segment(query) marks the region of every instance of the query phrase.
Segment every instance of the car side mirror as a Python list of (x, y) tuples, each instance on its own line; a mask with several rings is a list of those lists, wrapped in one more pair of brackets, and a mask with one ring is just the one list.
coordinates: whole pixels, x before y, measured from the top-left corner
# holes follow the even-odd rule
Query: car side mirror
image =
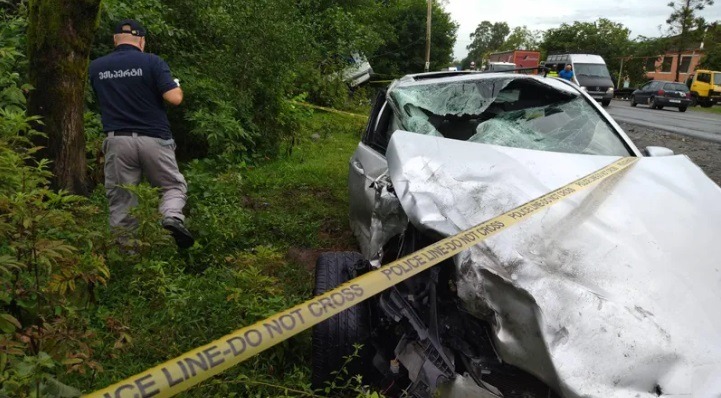
[(644, 151), (646, 156), (651, 157), (673, 156), (674, 154), (673, 150), (672, 150), (668, 148), (657, 146), (647, 146)]

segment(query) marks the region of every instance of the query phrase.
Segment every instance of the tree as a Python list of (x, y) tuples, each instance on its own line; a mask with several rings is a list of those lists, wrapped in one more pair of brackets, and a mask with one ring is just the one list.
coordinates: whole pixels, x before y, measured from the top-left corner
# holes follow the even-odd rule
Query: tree
[[(663, 54), (666, 50), (667, 46), (666, 40), (662, 38), (651, 38), (640, 36), (630, 42), (629, 48), (625, 55), (623, 63), (623, 76), (619, 77), (620, 80), (625, 76), (629, 76), (632, 86), (637, 86), (645, 83), (648, 79), (646, 73), (655, 70), (655, 66), (649, 66), (649, 64), (654, 65), (659, 58), (659, 54)], [(653, 70), (648, 69), (653, 67)]]
[(85, 139), (83, 127), (83, 116), (88, 63), (93, 39), (98, 22), (100, 0), (30, 0), (29, 5), (28, 49), (30, 80), (35, 89), (31, 94), (29, 104), (29, 114), (43, 116), (43, 131), (46, 135), (47, 156), (52, 160), (56, 186), (74, 193), (86, 193), (86, 172)]
[[(381, 23), (385, 30), (383, 34), (384, 42), (369, 59), (375, 71), (388, 77), (393, 77), (404, 74), (423, 71), (425, 63), (425, 47), (427, 4), (425, 0), (401, 0), (397, 2), (389, 2), (385, 15), (385, 22)], [(432, 14), (431, 45), (431, 70), (438, 70), (448, 65), (453, 59), (452, 55), (458, 27), (438, 2), (433, 2)]]
[(620, 67), (620, 56), (628, 54), (632, 43), (630, 39), (630, 30), (623, 25), (604, 18), (601, 18), (594, 22), (580, 22), (576, 21), (571, 25), (563, 23), (559, 28), (546, 30), (541, 46), (543, 51), (548, 54), (555, 53), (582, 53), (597, 54), (603, 57), (610, 71), (618, 71)]
[(539, 44), (539, 38), (542, 34), (538, 31), (530, 31), (525, 25), (520, 27), (515, 27), (508, 37), (507, 37), (502, 45), (497, 49), (502, 51), (517, 50), (533, 50), (537, 48)]
[(482, 21), (477, 27), (474, 32), (469, 35), (472, 41), (467, 47), (469, 51), (468, 55), (464, 63), (470, 64), (470, 61), (480, 61), (490, 53), (501, 48), (510, 32), (510, 28), (506, 22), (500, 22), (492, 23), (489, 21)]
[(703, 57), (699, 66), (706, 69), (717, 70), (721, 70), (721, 25), (715, 23), (709, 26), (703, 39), (705, 46), (705, 56)]
[(694, 41), (698, 39), (698, 35), (705, 23), (704, 19), (696, 16), (696, 12), (703, 10), (706, 6), (710, 6), (714, 4), (714, 0), (676, 0), (667, 4), (672, 8), (672, 13), (666, 21), (669, 26), (669, 32), (673, 36), (673, 46), (677, 54), (677, 65), (675, 77), (675, 81), (679, 81), (679, 77), (683, 51), (694, 45)]

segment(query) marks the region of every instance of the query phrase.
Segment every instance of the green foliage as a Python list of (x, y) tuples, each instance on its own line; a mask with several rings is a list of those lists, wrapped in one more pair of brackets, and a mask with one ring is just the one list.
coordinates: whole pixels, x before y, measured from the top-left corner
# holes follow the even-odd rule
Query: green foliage
[(707, 27), (703, 40), (706, 46), (706, 52), (700, 63), (699, 68), (721, 71), (721, 26), (716, 22)]
[[(424, 71), (425, 61), (427, 1), (423, 0), (400, 0), (396, 2), (389, 2), (385, 5), (386, 9), (385, 15), (380, 17), (378, 31), (383, 32), (384, 42), (369, 59), (375, 71), (383, 77), (397, 77), (409, 73), (418, 73)], [(431, 47), (430, 70), (437, 70), (448, 65), (453, 60), (452, 54), (455, 43), (458, 26), (438, 2), (434, 2), (432, 10)]]
[(541, 33), (540, 31), (532, 31), (525, 26), (515, 27), (503, 43), (498, 49), (502, 51), (517, 50), (536, 50), (539, 44)]
[(697, 42), (699, 42), (702, 30), (705, 24), (705, 20), (701, 17), (697, 17), (697, 12), (704, 10), (708, 6), (712, 6), (715, 0), (676, 0), (667, 4), (673, 10), (666, 21), (669, 27), (668, 31), (670, 36), (669, 40), (672, 48), (679, 54), (677, 61), (677, 65), (675, 81), (679, 81), (681, 58), (680, 54), (685, 50), (691, 48), (695, 48)]
[(464, 62), (464, 68), (467, 68), (471, 61), (475, 61), (477, 65), (480, 65), (480, 61), (488, 56), (489, 53), (502, 48), (506, 38), (510, 34), (510, 29), (507, 23), (503, 22), (492, 23), (488, 21), (482, 21), (470, 35), (471, 42), (467, 47), (469, 53)]
[[(312, 292), (312, 255), (323, 249), (353, 249), (347, 218), (346, 163), (365, 125), (361, 120), (311, 111), (288, 102), (286, 98), (311, 99), (367, 114), (369, 93), (363, 87), (350, 95), (346, 86), (325, 77), (343, 67), (333, 56), (355, 50), (372, 55), (383, 42), (386, 6), (374, 0), (360, 0), (347, 2), (260, 0), (245, 2), (217, 0), (200, 4), (189, 0), (107, 0), (102, 3), (102, 14), (92, 59), (112, 50), (111, 28), (117, 20), (130, 17), (141, 20), (149, 30), (148, 49), (164, 57), (182, 82), (187, 102), (169, 113), (174, 132), (186, 155), (198, 158), (180, 166), (189, 182), (188, 225), (197, 238), (197, 245), (180, 253), (159, 221), (158, 191), (145, 184), (126, 188), (139, 198), (139, 205), (131, 211), (140, 224), (134, 232), (114, 237), (107, 228), (107, 206), (103, 186), (102, 127), (94, 97), (86, 92), (85, 145), (91, 180), (98, 184), (88, 199), (49, 189), (49, 162), (37, 155), (32, 124), (42, 122), (25, 114), (26, 95), (25, 22), (22, 18), (9, 19), (0, 26), (0, 209), (0, 397), (71, 396), (93, 391), (306, 299)], [(278, 396), (319, 395), (308, 387), (310, 338), (307, 332), (186, 393), (190, 396)], [(447, 27), (439, 26), (439, 47), (450, 54), (455, 27), (445, 13)], [(345, 385), (358, 396), (375, 397), (356, 380), (349, 384), (339, 379), (337, 385)], [(426, 28), (419, 18), (413, 28), (395, 25), (406, 39)], [(407, 1), (402, 6), (416, 9), (423, 1)], [(444, 15), (433, 17), (443, 24)]]
[(101, 369), (92, 357), (95, 335), (87, 330), (86, 310), (95, 297), (95, 287), (107, 283), (109, 272), (103, 257), (98, 250), (104, 246), (105, 236), (93, 231), (87, 220), (99, 212), (85, 198), (49, 190), (50, 174), (47, 160), (37, 160), (35, 155), (40, 148), (33, 146), (32, 139), (40, 135), (31, 125), (38, 117), (26, 117), (24, 92), (29, 89), (18, 73), (24, 66), (24, 58), (18, 48), (22, 41), (17, 39), (26, 24), (20, 18), (10, 21), (0, 33), (4, 53), (11, 55), (0, 63), (0, 90), (3, 94), (0, 106), (0, 172), (3, 176), (0, 185), (0, 299), (0, 396), (76, 396), (77, 392), (55, 379), (64, 372), (83, 372)]

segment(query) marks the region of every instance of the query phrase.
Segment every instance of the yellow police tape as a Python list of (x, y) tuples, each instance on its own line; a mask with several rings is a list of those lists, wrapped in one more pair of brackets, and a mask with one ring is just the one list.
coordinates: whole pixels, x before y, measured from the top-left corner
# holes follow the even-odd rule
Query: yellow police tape
[(110, 398), (135, 397), (169, 397), (185, 390), (361, 302), (467, 249), (573, 194), (624, 170), (636, 162), (638, 158), (623, 158), (599, 170), (503, 214), (457, 234), (446, 238), (405, 257), (360, 276), (310, 300), (247, 327), (241, 329), (153, 368), (101, 390), (92, 393), (87, 397)]
[(331, 108), (324, 107), (296, 101), (288, 100), (288, 102), (297, 105), (314, 109), (316, 109), (332, 113), (340, 114), (364, 119), (364, 120), (368, 118), (368, 116), (353, 113), (349, 112), (341, 111)]

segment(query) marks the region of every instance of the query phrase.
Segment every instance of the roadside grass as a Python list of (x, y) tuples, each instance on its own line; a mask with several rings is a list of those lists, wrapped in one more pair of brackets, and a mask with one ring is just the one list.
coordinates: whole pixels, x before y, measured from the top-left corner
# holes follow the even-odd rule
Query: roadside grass
[(699, 112), (717, 114), (721, 114), (721, 106), (717, 105), (715, 105), (715, 106), (707, 108), (702, 107), (698, 106), (694, 107), (689, 107), (688, 109), (692, 111)]
[[(293, 144), (288, 143), (282, 157), (252, 167), (241, 165), (229, 169), (194, 161), (183, 169), (189, 183), (188, 226), (196, 235), (196, 246), (179, 254), (154, 219), (147, 222), (147, 234), (140, 238), (140, 250), (136, 255), (122, 254), (112, 247), (107, 254), (112, 277), (107, 286), (98, 289), (98, 308), (90, 324), (97, 336), (94, 355), (103, 371), (63, 376), (61, 380), (88, 393), (124, 379), (305, 300), (312, 295), (312, 264), (317, 253), (326, 250), (355, 250), (348, 224), (347, 172), (349, 159), (360, 137), (365, 122), (357, 118), (320, 112), (309, 112)], [(310, 333), (304, 332), (180, 395), (189, 397), (228, 396), (316, 396), (310, 389)], [(157, 193), (142, 185), (137, 192), (140, 196), (139, 219), (150, 218), (157, 206)], [(101, 188), (91, 198), (100, 206), (106, 206)]]

